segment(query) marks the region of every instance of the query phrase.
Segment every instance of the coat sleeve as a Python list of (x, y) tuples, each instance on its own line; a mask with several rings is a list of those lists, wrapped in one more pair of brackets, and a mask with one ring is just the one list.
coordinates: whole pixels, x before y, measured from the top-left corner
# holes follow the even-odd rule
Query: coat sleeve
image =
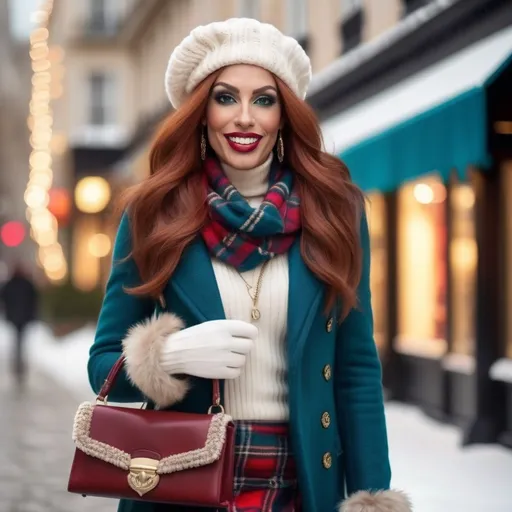
[[(128, 216), (126, 212), (122, 216), (117, 233), (113, 251), (112, 269), (109, 277), (97, 326), (94, 343), (90, 350), (88, 365), (89, 380), (94, 392), (98, 393), (112, 367), (123, 351), (122, 343), (131, 327), (150, 317), (154, 310), (154, 305), (151, 299), (126, 294), (125, 288), (135, 286), (140, 282), (140, 278), (137, 267), (130, 255), (131, 249), (131, 235)], [(138, 402), (144, 400), (144, 395), (131, 383), (124, 370), (119, 375), (109, 395), (109, 399), (119, 402)]]
[(358, 289), (358, 306), (351, 311), (338, 329), (334, 380), (340, 431), (344, 453), (345, 478), (346, 490), (348, 495), (361, 490), (374, 491), (389, 489), (391, 476), (388, 454), (388, 446), (383, 394), (381, 365), (373, 335), (373, 317), (371, 303), (370, 280), (370, 241), (366, 215), (362, 216), (360, 232), (363, 256), (362, 275)]

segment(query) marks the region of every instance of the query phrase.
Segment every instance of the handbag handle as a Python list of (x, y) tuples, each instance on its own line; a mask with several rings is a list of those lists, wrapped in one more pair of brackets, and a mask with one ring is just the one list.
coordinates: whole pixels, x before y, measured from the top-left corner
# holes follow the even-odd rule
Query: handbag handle
[[(125, 360), (125, 356), (121, 355), (114, 364), (106, 378), (96, 398), (96, 403), (106, 405), (108, 396), (109, 393), (116, 380), (119, 373), (124, 366)], [(210, 415), (214, 407), (219, 408), (224, 413), (224, 409), (220, 402), (221, 395), (220, 392), (220, 384), (218, 379), (213, 379), (213, 389), (212, 404), (208, 411)]]

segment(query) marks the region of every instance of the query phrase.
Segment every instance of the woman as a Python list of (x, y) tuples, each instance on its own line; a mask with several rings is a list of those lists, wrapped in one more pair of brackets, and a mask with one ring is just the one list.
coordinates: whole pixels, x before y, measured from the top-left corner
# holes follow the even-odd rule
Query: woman
[[(409, 501), (399, 492), (389, 490), (390, 473), (379, 360), (373, 338), (369, 283), (369, 238), (362, 193), (352, 182), (342, 162), (322, 151), (318, 123), (311, 109), (303, 102), (311, 75), (310, 61), (298, 43), (271, 26), (247, 19), (234, 19), (196, 28), (172, 53), (166, 76), (166, 90), (176, 111), (165, 121), (150, 153), (150, 176), (130, 192), (115, 244), (114, 263), (90, 356), (89, 373), (92, 386), (97, 392), (122, 350), (126, 358), (126, 373), (109, 395), (113, 401), (140, 401), (146, 397), (161, 408), (204, 413), (210, 404), (213, 379), (223, 379), (222, 402), (237, 424), (236, 501), (232, 510), (324, 512), (338, 508), (346, 512), (409, 512)], [(175, 507), (124, 501), (118, 510), (144, 512), (179, 510)], [(156, 302), (167, 312), (153, 317)]]

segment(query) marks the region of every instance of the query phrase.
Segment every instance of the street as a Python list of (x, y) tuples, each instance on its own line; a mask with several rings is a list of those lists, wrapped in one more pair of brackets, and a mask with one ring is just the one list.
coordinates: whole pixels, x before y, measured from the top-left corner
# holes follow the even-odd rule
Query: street
[(67, 480), (74, 450), (71, 435), (72, 422), (77, 402), (67, 391), (59, 387), (53, 380), (39, 372), (32, 372), (25, 392), (18, 392), (9, 379), (8, 365), (5, 359), (0, 359), (0, 407), (2, 411), (2, 420), (0, 430), (0, 512), (113, 512), (117, 509), (115, 501), (73, 495), (67, 492)]

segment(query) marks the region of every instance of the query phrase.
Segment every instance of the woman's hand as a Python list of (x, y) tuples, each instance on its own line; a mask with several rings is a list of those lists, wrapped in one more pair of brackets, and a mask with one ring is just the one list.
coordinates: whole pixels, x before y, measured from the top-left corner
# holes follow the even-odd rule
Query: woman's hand
[(170, 374), (183, 374), (210, 379), (233, 379), (239, 377), (258, 334), (258, 329), (253, 325), (244, 321), (232, 320), (215, 320), (202, 323), (182, 330), (167, 337), (161, 349), (160, 364), (163, 370)]

